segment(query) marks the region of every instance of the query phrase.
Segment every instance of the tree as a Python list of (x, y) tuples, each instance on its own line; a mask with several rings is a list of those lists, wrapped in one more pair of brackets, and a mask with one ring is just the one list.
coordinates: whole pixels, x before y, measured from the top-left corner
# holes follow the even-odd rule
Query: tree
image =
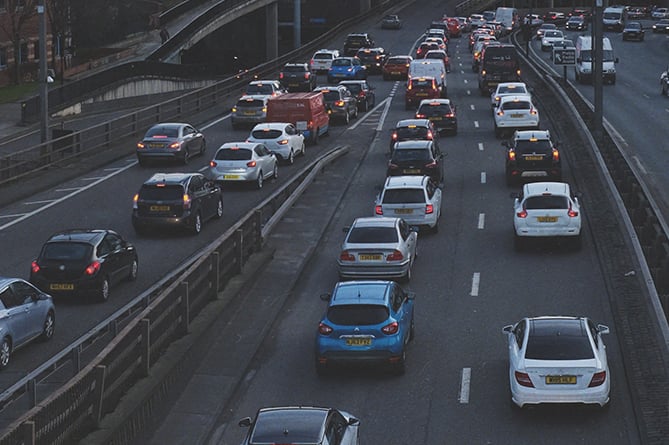
[(18, 85), (21, 81), (21, 45), (24, 37), (22, 33), (25, 24), (32, 18), (37, 15), (36, 6), (38, 0), (5, 0), (7, 21), (0, 21), (0, 27), (9, 38), (12, 44), (14, 57), (13, 82)]
[[(69, 45), (71, 38), (69, 19), (71, 7), (70, 4), (70, 0), (47, 0), (47, 4), (46, 11), (52, 35), (58, 42), (61, 59), (62, 59), (64, 48)], [(52, 54), (51, 65), (56, 67), (56, 52), (54, 48)]]

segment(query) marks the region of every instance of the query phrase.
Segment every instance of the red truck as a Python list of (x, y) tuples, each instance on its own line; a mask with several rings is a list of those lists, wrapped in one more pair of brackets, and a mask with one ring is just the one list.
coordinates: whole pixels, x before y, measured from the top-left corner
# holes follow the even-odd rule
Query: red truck
[(324, 102), (323, 94), (320, 92), (300, 92), (298, 93), (288, 93), (273, 97), (267, 102), (266, 122), (286, 122), (294, 124), (297, 129), (301, 131), (307, 141), (313, 144), (317, 144), (320, 137), (328, 133), (329, 127), (329, 117)]

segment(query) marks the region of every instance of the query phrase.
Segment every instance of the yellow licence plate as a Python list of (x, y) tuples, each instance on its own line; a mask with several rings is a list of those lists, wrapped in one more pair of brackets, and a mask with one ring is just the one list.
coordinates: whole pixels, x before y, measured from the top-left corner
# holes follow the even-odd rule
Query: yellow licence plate
[(368, 338), (346, 338), (346, 345), (349, 346), (367, 346), (371, 345), (372, 341), (372, 339), (367, 337)]
[(170, 210), (170, 206), (166, 205), (153, 205), (149, 207), (149, 210), (153, 212), (168, 211)]
[(377, 261), (382, 260), (383, 256), (379, 254), (361, 254), (357, 257), (362, 261)]
[(404, 168), (403, 173), (408, 174), (417, 174), (421, 172), (421, 170), (419, 169), (405, 169)]
[(522, 118), (523, 116), (523, 114), (515, 113), (513, 114), (511, 114), (511, 118)]
[(537, 221), (543, 223), (552, 223), (557, 222), (558, 218), (557, 216), (539, 216), (538, 218), (537, 216)]
[(413, 209), (396, 209), (395, 208), (394, 213), (399, 214), (411, 214), (413, 213)]
[(242, 114), (247, 115), (254, 115), (257, 113), (254, 111), (246, 111)]
[(416, 97), (417, 96), (421, 97), (428, 96), (428, 93), (416, 93)]
[(545, 379), (546, 384), (576, 384), (577, 382), (576, 376), (570, 375), (560, 375), (556, 376), (546, 376)]
[(430, 117), (430, 120), (437, 121), (442, 120), (442, 117), (438, 116), (433, 116), (435, 117)]
[(160, 143), (150, 143), (148, 144), (150, 148), (163, 148), (164, 146), (164, 144)]
[(238, 175), (232, 175), (226, 174), (225, 176), (224, 174), (224, 179), (238, 179), (241, 177)]
[(390, 75), (400, 75), (400, 72), (396, 71), (394, 71), (390, 73), (392, 74)]
[(50, 290), (59, 290), (57, 291), (66, 290), (74, 290), (74, 284), (53, 283), (49, 285)]
[(543, 156), (524, 156), (523, 159), (529, 161), (539, 161), (543, 160)]

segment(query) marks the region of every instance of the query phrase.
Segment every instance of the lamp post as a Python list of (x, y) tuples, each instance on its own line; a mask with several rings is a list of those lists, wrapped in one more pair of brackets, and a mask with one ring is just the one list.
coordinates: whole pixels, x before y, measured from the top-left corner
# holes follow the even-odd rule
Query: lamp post
[(603, 0), (595, 0), (595, 5), (593, 17), (593, 68), (594, 104), (594, 118), (593, 127), (595, 140), (600, 144), (603, 134)]
[(49, 77), (47, 71), (47, 56), (46, 33), (46, 25), (45, 0), (38, 0), (37, 9), (39, 24), (39, 55), (39, 84), (40, 106), (40, 128), (41, 142), (44, 143), (48, 140), (48, 85)]

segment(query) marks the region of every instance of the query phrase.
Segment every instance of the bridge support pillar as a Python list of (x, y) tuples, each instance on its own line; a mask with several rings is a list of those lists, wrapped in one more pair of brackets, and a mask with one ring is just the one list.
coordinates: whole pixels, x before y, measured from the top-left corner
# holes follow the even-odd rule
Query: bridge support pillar
[(265, 17), (266, 23), (265, 27), (266, 31), (265, 35), (266, 43), (266, 60), (272, 60), (277, 58), (279, 54), (278, 45), (278, 2), (274, 2), (267, 5)]

